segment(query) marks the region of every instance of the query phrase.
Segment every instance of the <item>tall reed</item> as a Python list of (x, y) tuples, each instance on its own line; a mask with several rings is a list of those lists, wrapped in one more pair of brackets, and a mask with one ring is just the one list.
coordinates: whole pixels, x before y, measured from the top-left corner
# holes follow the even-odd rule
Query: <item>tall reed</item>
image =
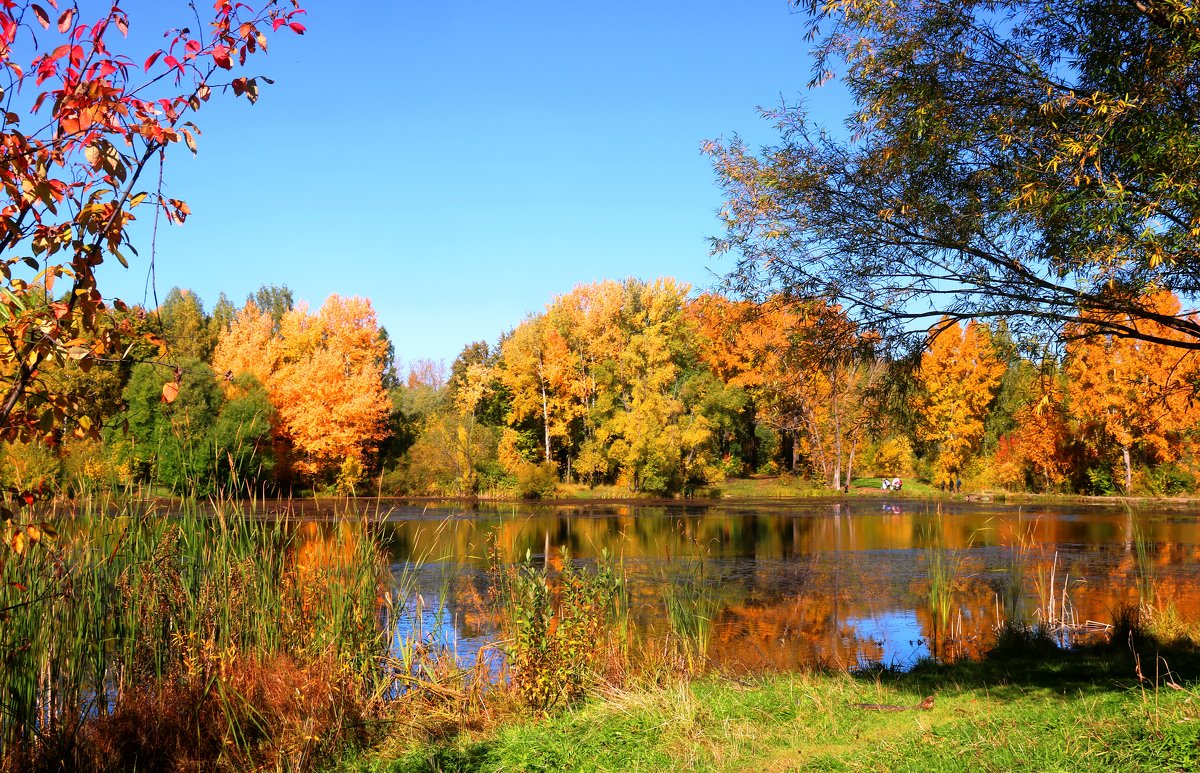
[(369, 696), (380, 690), (379, 660), (389, 652), (389, 635), (379, 622), (379, 598), (386, 570), (374, 531), (362, 521), (328, 523), (264, 520), (227, 502), (209, 515), (194, 504), (167, 518), (145, 503), (92, 500), (88, 509), (50, 525), (27, 524), (38, 536), (0, 554), (0, 764), (18, 751), (27, 755), (57, 744), (48, 754), (67, 761), (85, 742), (95, 746), (94, 729), (128, 708), (158, 695), (188, 695), (199, 706), (217, 706), (226, 730), (192, 729), (191, 733), (217, 733), (216, 754), (234, 767), (253, 766), (282, 755), (281, 738), (267, 738), (273, 721), (265, 701), (254, 699), (250, 675), (272, 668), (316, 669), (337, 684), (338, 696)]
[(701, 555), (676, 558), (671, 561), (662, 582), (662, 597), (672, 636), (672, 642), (677, 649), (684, 669), (689, 673), (698, 673), (707, 665), (707, 653), (712, 632), (713, 620), (719, 608), (719, 603), (705, 557)]
[(961, 636), (961, 624), (951, 625), (954, 603), (955, 586), (959, 583), (962, 572), (962, 558), (945, 545), (943, 517), (940, 510), (931, 521), (920, 529), (923, 544), (928, 585), (927, 601), (933, 622), (933, 630), (931, 638), (931, 655), (940, 658), (951, 658), (953, 645)]

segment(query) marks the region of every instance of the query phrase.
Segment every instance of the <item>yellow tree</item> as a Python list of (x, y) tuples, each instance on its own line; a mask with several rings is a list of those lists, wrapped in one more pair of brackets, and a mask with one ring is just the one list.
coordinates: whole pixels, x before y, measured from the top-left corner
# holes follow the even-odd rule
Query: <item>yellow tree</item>
[[(1124, 318), (1117, 322), (1138, 328), (1141, 338), (1098, 334), (1086, 324), (1070, 328), (1070, 335), (1080, 336), (1069, 344), (1067, 370), (1070, 385), (1072, 410), (1100, 446), (1113, 445), (1120, 453), (1126, 492), (1133, 486), (1133, 451), (1141, 452), (1151, 462), (1169, 462), (1179, 457), (1186, 430), (1194, 428), (1200, 418), (1194, 399), (1194, 385), (1200, 374), (1200, 356), (1196, 351), (1169, 344), (1174, 340), (1184, 340), (1184, 333), (1150, 319)], [(1179, 301), (1171, 292), (1161, 291), (1146, 296), (1146, 309), (1165, 318), (1195, 317), (1181, 314)], [(1155, 343), (1147, 339), (1163, 339), (1166, 343)]]
[[(508, 422), (515, 431), (533, 424), (541, 431), (544, 458), (566, 466), (591, 481), (622, 481), (635, 490), (676, 491), (711, 478), (711, 432), (704, 411), (712, 407), (721, 386), (696, 358), (694, 326), (684, 313), (689, 288), (668, 278), (649, 282), (630, 280), (582, 286), (550, 303), (546, 313), (527, 320), (502, 342), (500, 377), (511, 398)], [(516, 445), (516, 434), (510, 431), (503, 442), (507, 459)]]
[(280, 365), (280, 342), (275, 333), (275, 324), (270, 314), (260, 310), (253, 300), (249, 302), (235, 315), (229, 328), (221, 334), (213, 355), (213, 370), (218, 374), (225, 374), (226, 390), (233, 389), (233, 378), (244, 373), (252, 374), (264, 386)]
[(921, 393), (915, 406), (918, 438), (936, 444), (937, 454), (933, 475), (934, 484), (947, 483), (959, 474), (976, 449), (984, 434), (984, 420), (1006, 366), (993, 348), (989, 328), (973, 320), (964, 325), (944, 319), (931, 332), (931, 339), (922, 357), (917, 378)]
[(500, 379), (511, 395), (509, 422), (515, 424), (529, 420), (536, 421), (542, 428), (543, 461), (552, 461), (552, 440), (569, 436), (569, 426), (574, 413), (568, 382), (571, 371), (572, 355), (564, 339), (545, 314), (526, 319), (501, 345), (501, 361), (503, 365), (499, 372)]

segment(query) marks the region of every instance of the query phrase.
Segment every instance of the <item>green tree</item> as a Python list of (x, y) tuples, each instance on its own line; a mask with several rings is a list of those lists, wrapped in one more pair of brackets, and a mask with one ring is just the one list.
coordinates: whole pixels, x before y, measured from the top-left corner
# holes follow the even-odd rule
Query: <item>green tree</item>
[[(177, 493), (206, 497), (220, 490), (241, 489), (265, 479), (271, 468), (270, 447), (271, 405), (261, 384), (247, 376), (238, 380), (235, 393), (228, 401), (210, 366), (196, 360), (181, 360), (177, 369), (145, 362), (135, 366), (124, 392), (126, 407), (118, 424), (108, 430), (110, 444), (130, 477), (167, 486)], [(179, 382), (178, 396), (169, 403), (163, 400), (163, 385), (171, 382)]]
[[(1068, 325), (1087, 319), (1089, 333), (1147, 338), (1172, 346), (1200, 349), (1200, 325), (1188, 315), (1163, 315), (1144, 299), (1147, 288), (1165, 288), (1194, 299), (1200, 289), (1197, 248), (1200, 244), (1200, 154), (1194, 105), (1200, 71), (1200, 9), (1190, 0), (1151, 2), (1046, 0), (936, 0), (914, 3), (803, 0), (797, 4), (810, 13), (816, 42), (813, 86), (838, 73), (854, 103), (848, 139), (813, 122), (800, 104), (771, 112), (781, 129), (781, 143), (754, 153), (739, 140), (708, 145), (728, 201), (723, 213), (728, 231), (714, 249), (738, 254), (737, 280), (750, 288), (770, 287), (836, 299), (872, 328), (912, 339), (935, 318), (1008, 318), (1017, 338), (1027, 343), (1065, 335)], [(1138, 319), (1150, 319), (1173, 335), (1157, 336)]]
[(176, 287), (171, 290), (157, 312), (157, 316), (170, 353), (176, 358), (186, 358), (209, 361), (216, 342), (212, 337), (208, 318), (204, 311), (202, 302), (194, 292)]
[(253, 303), (259, 310), (268, 314), (271, 318), (277, 332), (285, 314), (295, 309), (295, 301), (292, 291), (285, 285), (263, 285), (254, 293), (247, 296), (247, 304)]
[(209, 336), (214, 350), (217, 343), (230, 328), (237, 313), (236, 309), (226, 294), (222, 291), (214, 305), (208, 320)]

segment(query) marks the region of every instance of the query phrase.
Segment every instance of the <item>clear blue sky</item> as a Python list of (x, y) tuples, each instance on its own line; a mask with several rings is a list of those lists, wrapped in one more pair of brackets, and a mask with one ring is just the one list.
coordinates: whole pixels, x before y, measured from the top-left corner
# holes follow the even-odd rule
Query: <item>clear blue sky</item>
[[(183, 228), (160, 224), (157, 255), (158, 298), (177, 285), (194, 289), (210, 308), (222, 290), (237, 302), (264, 283), (287, 284), (315, 309), (329, 293), (370, 297), (403, 362), (421, 358), (452, 360), (466, 343), (490, 341), (573, 286), (606, 278), (674, 276), (702, 288), (730, 268), (730, 260), (709, 258), (706, 239), (721, 230), (715, 215), (721, 201), (708, 160), (698, 152), (702, 140), (739, 133), (754, 145), (771, 141), (775, 134), (755, 109), (799, 97), (810, 74), (803, 20), (784, 0), (721, 2), (346, 2), (309, 0), (306, 36), (279, 35), (253, 69), (274, 79), (256, 104), (217, 98), (196, 117), (203, 132), (197, 159), (182, 151), (167, 161), (170, 193), (188, 201), (194, 213)], [(141, 223), (141, 254), (129, 271), (104, 269), (105, 288), (132, 302), (143, 301), (149, 252), (147, 223)], [(152, 11), (130, 5), (135, 28), (165, 28), (182, 0), (165, 0)], [(827, 87), (808, 96), (812, 111), (836, 123), (846, 110), (837, 90)]]

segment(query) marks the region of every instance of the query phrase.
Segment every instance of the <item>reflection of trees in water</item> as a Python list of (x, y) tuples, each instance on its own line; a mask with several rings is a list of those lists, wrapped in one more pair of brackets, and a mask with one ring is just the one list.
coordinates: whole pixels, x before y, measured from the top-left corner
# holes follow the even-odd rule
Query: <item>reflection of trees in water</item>
[[(661, 584), (670, 572), (663, 569), (677, 559), (704, 560), (715, 606), (710, 654), (717, 663), (792, 668), (817, 662), (853, 663), (892, 656), (858, 629), (855, 622), (903, 614), (926, 642), (934, 640), (934, 620), (925, 601), (928, 591), (920, 536), (937, 513), (919, 503), (906, 503), (903, 512), (882, 509), (875, 503), (816, 503), (805, 506), (719, 508), (617, 505), (527, 508), (512, 506), (481, 508), (474, 517), (443, 521), (433, 515), (389, 525), (393, 554), (451, 559), (472, 568), (455, 580), (455, 611), (470, 631), (486, 630), (486, 620), (472, 611), (486, 593), (484, 536), (494, 530), (506, 560), (553, 557), (562, 545), (586, 562), (605, 550), (622, 561), (630, 581), (631, 621), (648, 636), (664, 630)], [(1056, 593), (1069, 576), (1068, 598), (1080, 620), (1108, 621), (1119, 607), (1138, 604), (1139, 557), (1127, 535), (1129, 515), (1123, 511), (1046, 508), (1038, 518), (1013, 508), (969, 509), (944, 506), (939, 533), (942, 546), (964, 559), (952, 586), (954, 653), (974, 656), (987, 646), (993, 629), (1002, 619), (1015, 616), (1032, 623), (1039, 600), (1034, 577), (1046, 575), (1058, 551)], [(1182, 519), (1140, 517), (1155, 597), (1163, 604), (1173, 603), (1183, 619), (1200, 619), (1200, 525)], [(1024, 562), (1020, 572), (1013, 568), (1018, 552)]]

